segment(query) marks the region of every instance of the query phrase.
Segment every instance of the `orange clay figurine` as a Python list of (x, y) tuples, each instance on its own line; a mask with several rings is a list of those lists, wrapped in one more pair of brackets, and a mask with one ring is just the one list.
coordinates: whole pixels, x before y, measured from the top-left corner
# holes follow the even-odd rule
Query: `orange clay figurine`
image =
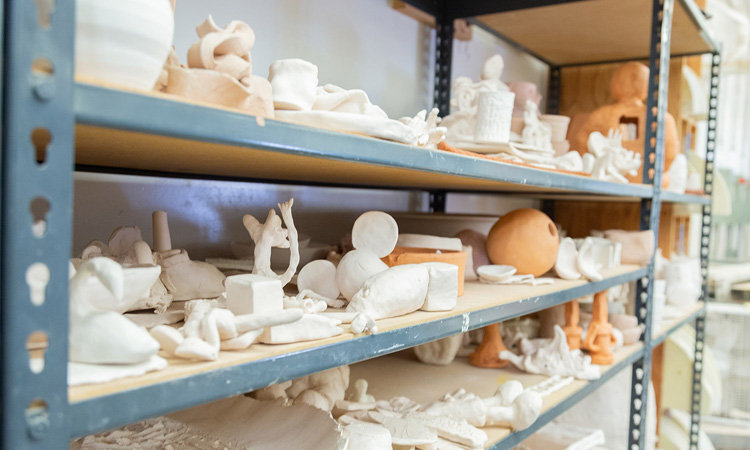
[(580, 349), (581, 345), (582, 328), (579, 325), (579, 304), (577, 299), (565, 304), (565, 326), (563, 330), (566, 336), (569, 349), (572, 350)]
[(608, 321), (607, 296), (605, 290), (594, 294), (593, 311), (593, 316), (582, 344), (583, 348), (589, 351), (593, 364), (602, 365), (607, 365), (613, 363), (614, 357), (610, 347), (615, 343), (612, 326)]
[(485, 368), (502, 368), (509, 364), (508, 360), (499, 358), (499, 353), (504, 350), (508, 350), (505, 346), (502, 340), (499, 329), (499, 324), (494, 324), (484, 327), (484, 335), (481, 343), (477, 349), (468, 356), (472, 365)]

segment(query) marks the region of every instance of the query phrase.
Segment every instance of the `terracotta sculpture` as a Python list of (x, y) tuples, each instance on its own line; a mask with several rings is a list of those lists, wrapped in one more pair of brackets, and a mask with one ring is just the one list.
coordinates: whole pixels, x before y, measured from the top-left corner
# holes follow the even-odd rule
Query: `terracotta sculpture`
[[(283, 288), (295, 274), (299, 261), (299, 252), (298, 235), (293, 221), (292, 210), (294, 199), (292, 198), (288, 202), (278, 205), (282, 217), (277, 216), (274, 209), (270, 210), (265, 223), (262, 224), (250, 214), (246, 214), (243, 218), (243, 223), (255, 244), (253, 273), (269, 278), (276, 278), (280, 280)], [(290, 248), (290, 260), (286, 271), (280, 276), (271, 270), (271, 247)], [(282, 219), (287, 228), (282, 228)]]
[[(123, 301), (124, 291), (124, 279), (122, 267), (116, 262), (104, 257), (99, 257), (84, 261), (77, 272), (73, 274), (70, 280), (70, 303), (69, 360), (73, 362), (93, 364), (136, 364), (146, 362), (157, 354), (159, 347), (158, 342), (151, 337), (145, 329), (138, 326), (117, 312), (118, 307), (117, 302)], [(101, 283), (114, 301), (108, 301), (98, 295), (102, 292), (88, 283), (94, 279)], [(139, 298), (137, 294), (130, 296), (129, 302), (134, 302)], [(155, 276), (144, 286), (145, 290), (155, 280)]]
[(255, 36), (252, 30), (246, 23), (239, 21), (232, 21), (224, 28), (218, 27), (210, 16), (195, 29), (200, 40), (191, 46), (188, 52), (188, 69), (177, 65), (167, 66), (168, 74), (166, 88), (166, 92), (191, 99), (242, 110), (250, 114), (262, 117), (274, 118), (271, 84), (264, 78), (252, 75), (252, 68), (250, 51), (255, 42)]
[[(587, 142), (591, 133), (596, 132), (607, 134), (611, 129), (618, 130), (625, 129), (632, 132), (633, 123), (638, 132), (625, 134), (623, 141), (624, 147), (642, 156), (644, 149), (645, 132), (650, 125), (646, 123), (646, 106), (644, 102), (649, 94), (648, 90), (649, 70), (647, 66), (636, 62), (631, 62), (620, 67), (613, 75), (610, 86), (610, 93), (617, 103), (599, 108), (589, 115), (583, 124), (576, 130), (571, 130), (571, 144), (573, 149), (583, 152), (587, 147)], [(668, 178), (666, 174), (679, 150), (678, 134), (674, 118), (667, 113), (665, 119), (665, 126), (664, 131), (665, 141), (664, 184), (668, 186)], [(642, 168), (637, 174), (628, 177), (631, 182), (642, 182)]]
[(494, 224), (488, 235), (487, 242), (487, 253), (492, 263), (496, 265), (507, 265), (515, 267), (519, 274), (529, 274), (537, 277), (552, 269), (557, 258), (559, 243), (559, 239), (556, 226), (544, 213), (533, 209), (519, 209), (505, 215)]
[(578, 325), (580, 316), (578, 300), (574, 300), (565, 304), (565, 325), (563, 328), (567, 339), (567, 343), (570, 350), (576, 350), (581, 348), (582, 328)]
[(612, 325), (608, 322), (607, 299), (607, 291), (602, 291), (594, 294), (593, 313), (592, 320), (588, 328), (585, 338), (582, 343), (582, 347), (588, 351), (594, 364), (603, 365), (611, 364), (615, 358), (610, 349), (615, 342), (612, 332)]
[(508, 365), (509, 361), (499, 357), (500, 352), (508, 350), (503, 343), (499, 328), (499, 324), (494, 324), (484, 327), (484, 333), (482, 341), (478, 348), (474, 352), (469, 355), (469, 359), (472, 365), (479, 367), (492, 368), (500, 368)]

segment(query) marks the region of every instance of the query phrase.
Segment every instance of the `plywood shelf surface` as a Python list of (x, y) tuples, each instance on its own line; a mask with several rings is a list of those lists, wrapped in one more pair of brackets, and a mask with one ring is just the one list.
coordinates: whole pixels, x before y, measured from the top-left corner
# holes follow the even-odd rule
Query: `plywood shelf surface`
[(703, 302), (698, 302), (695, 304), (681, 309), (681, 314), (677, 317), (661, 321), (657, 332), (652, 335), (652, 345), (657, 346), (669, 337), (673, 333), (683, 326), (693, 321), (696, 317), (705, 312), (706, 308), (706, 304)]
[(499, 286), (468, 282), (455, 310), (447, 312), (416, 312), (405, 316), (378, 321), (379, 334), (355, 337), (348, 329), (340, 336), (311, 342), (282, 345), (254, 345), (245, 351), (221, 352), (218, 360), (211, 362), (193, 362), (169, 358), (169, 365), (165, 370), (103, 384), (71, 387), (68, 394), (76, 437), (133, 422), (134, 417), (139, 420), (252, 390), (322, 370), (387, 354), (457, 333), (533, 312), (646, 276), (648, 269), (630, 265), (604, 272), (604, 281), (595, 282), (556, 280), (553, 285), (533, 286)]
[[(443, 366), (428, 365), (418, 361), (412, 351), (403, 351), (396, 354), (351, 365), (351, 381), (363, 378), (368, 381), (368, 393), (380, 400), (387, 400), (396, 396), (404, 396), (421, 403), (437, 400), (442, 395), (462, 388), (481, 397), (493, 396), (500, 384), (510, 380), (519, 380), (526, 388), (547, 380), (548, 376), (528, 374), (511, 367), (499, 369), (478, 368), (471, 365), (465, 357), (458, 357), (451, 365)], [(615, 362), (611, 365), (602, 367), (602, 378), (589, 382), (578, 380), (544, 398), (542, 414), (535, 424), (527, 430), (522, 431), (523, 435), (527, 435), (543, 426), (559, 414), (558, 408), (566, 402), (580, 400), (585, 394), (599, 386), (619, 371), (626, 368), (642, 355), (643, 345), (637, 344), (619, 349), (615, 354)], [(485, 448), (500, 449), (511, 448), (520, 436), (508, 441), (505, 440), (514, 434), (508, 428), (494, 427), (487, 427), (483, 429), (489, 435), (489, 441)]]

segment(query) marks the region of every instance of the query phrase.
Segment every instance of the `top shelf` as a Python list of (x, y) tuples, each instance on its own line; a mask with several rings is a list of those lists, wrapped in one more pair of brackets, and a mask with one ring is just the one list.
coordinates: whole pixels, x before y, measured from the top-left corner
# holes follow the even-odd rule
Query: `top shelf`
[[(599, 0), (577, 1), (530, 0), (523, 2), (476, 0), (472, 2), (443, 0), (404, 0), (414, 6), (434, 15), (442, 7), (447, 17), (471, 19), (474, 23), (551, 65), (561, 66), (632, 60), (648, 59), (650, 42), (653, 0)], [(720, 49), (710, 30), (702, 12), (692, 0), (673, 0), (674, 7), (670, 48), (672, 56), (683, 56), (716, 52)]]

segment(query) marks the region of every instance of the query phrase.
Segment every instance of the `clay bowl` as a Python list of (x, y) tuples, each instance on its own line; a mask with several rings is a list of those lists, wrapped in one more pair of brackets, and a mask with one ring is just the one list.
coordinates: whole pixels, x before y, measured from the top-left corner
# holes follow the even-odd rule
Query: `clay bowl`
[(462, 296), (464, 292), (464, 282), (467, 253), (462, 251), (426, 249), (426, 248), (400, 247), (396, 246), (391, 254), (381, 259), (390, 267), (408, 264), (418, 264), (428, 262), (441, 262), (451, 264), (458, 266), (458, 296)]

